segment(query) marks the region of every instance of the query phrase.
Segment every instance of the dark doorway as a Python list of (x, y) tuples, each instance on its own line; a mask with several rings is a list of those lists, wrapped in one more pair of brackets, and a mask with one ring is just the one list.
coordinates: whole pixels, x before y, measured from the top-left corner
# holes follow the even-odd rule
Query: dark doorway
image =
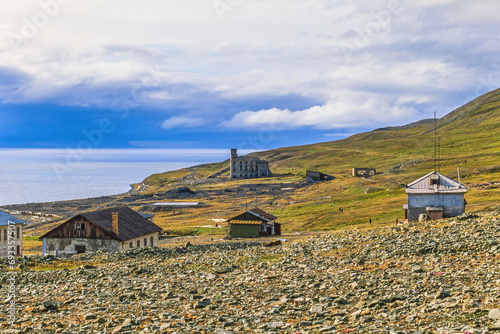
[(75, 250), (77, 254), (85, 253), (86, 249), (86, 246), (84, 245), (75, 245)]
[(274, 224), (275, 230), (275, 234), (276, 236), (280, 236), (281, 234), (281, 224), (277, 223)]

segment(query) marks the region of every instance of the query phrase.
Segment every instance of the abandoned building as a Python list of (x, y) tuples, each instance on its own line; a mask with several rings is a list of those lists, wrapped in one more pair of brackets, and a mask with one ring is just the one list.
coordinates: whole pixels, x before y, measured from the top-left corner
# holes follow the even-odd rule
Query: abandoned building
[(231, 149), (230, 166), (230, 178), (233, 179), (258, 178), (265, 177), (269, 177), (273, 175), (269, 169), (268, 162), (256, 157), (243, 156), (239, 157), (237, 153), (237, 149)]
[(228, 236), (232, 238), (243, 238), (263, 236), (277, 236), (281, 235), (281, 224), (276, 222), (277, 217), (257, 208), (255, 208), (229, 219), (228, 220)]
[(354, 168), (353, 167), (352, 172), (353, 177), (371, 177), (376, 175), (376, 169), (374, 168)]
[(0, 256), (9, 256), (7, 255), (22, 256), (22, 243), (23, 227), (26, 223), (4, 211), (0, 210)]
[(408, 195), (408, 204), (404, 205), (405, 217), (408, 221), (418, 221), (420, 214), (427, 214), (433, 220), (449, 217), (458, 216), (464, 213), (465, 209), (465, 204), (464, 195), (466, 192), (466, 187), (436, 171), (434, 171), (407, 185), (406, 192)]
[(132, 248), (141, 247), (158, 247), (159, 234), (162, 229), (158, 226), (151, 222), (152, 217), (147, 218), (125, 206), (78, 214), (40, 237), (43, 241), (43, 254), (60, 255), (67, 255), (97, 251), (115, 252)]
[(307, 170), (306, 173), (306, 181), (309, 182), (316, 182), (329, 181), (335, 179), (335, 177), (330, 175), (326, 174), (316, 171), (311, 171)]

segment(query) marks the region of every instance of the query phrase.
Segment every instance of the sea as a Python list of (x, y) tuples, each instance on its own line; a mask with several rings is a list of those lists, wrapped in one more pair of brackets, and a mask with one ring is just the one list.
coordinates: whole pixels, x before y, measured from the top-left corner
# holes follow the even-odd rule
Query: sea
[(223, 161), (229, 157), (229, 150), (225, 149), (101, 149), (81, 150), (69, 149), (0, 149), (0, 205), (47, 202), (79, 199), (124, 193), (130, 190), (133, 183), (139, 183), (151, 174), (164, 172), (205, 163)]

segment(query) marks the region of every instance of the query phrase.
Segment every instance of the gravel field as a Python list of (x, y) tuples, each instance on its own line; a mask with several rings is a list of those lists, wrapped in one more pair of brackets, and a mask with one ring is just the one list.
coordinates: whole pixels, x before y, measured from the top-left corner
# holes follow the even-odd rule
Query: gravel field
[[(283, 242), (272, 239), (257, 239), (251, 241), (214, 242), (209, 244), (140, 249), (110, 254), (97, 253), (77, 255), (67, 260), (38, 256), (28, 256), (17, 259), (16, 293), (15, 297), (16, 319), (12, 325), (6, 310), (0, 317), (0, 332), (6, 333), (315, 333), (500, 333), (500, 211), (466, 215), (434, 224), (422, 223), (368, 230), (350, 230)], [(7, 296), (11, 284), (6, 259), (2, 259), (0, 282), (3, 296)], [(12, 303), (10, 298), (1, 300), (4, 311)], [(66, 264), (69, 268), (55, 270)]]

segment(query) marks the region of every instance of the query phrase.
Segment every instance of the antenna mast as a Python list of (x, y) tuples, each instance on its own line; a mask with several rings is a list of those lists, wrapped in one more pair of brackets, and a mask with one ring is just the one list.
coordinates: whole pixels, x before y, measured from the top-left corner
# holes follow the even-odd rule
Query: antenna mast
[(441, 170), (441, 137), (438, 137), (438, 172), (442, 171)]
[(434, 170), (437, 171), (437, 145), (436, 128), (436, 111), (434, 111)]

